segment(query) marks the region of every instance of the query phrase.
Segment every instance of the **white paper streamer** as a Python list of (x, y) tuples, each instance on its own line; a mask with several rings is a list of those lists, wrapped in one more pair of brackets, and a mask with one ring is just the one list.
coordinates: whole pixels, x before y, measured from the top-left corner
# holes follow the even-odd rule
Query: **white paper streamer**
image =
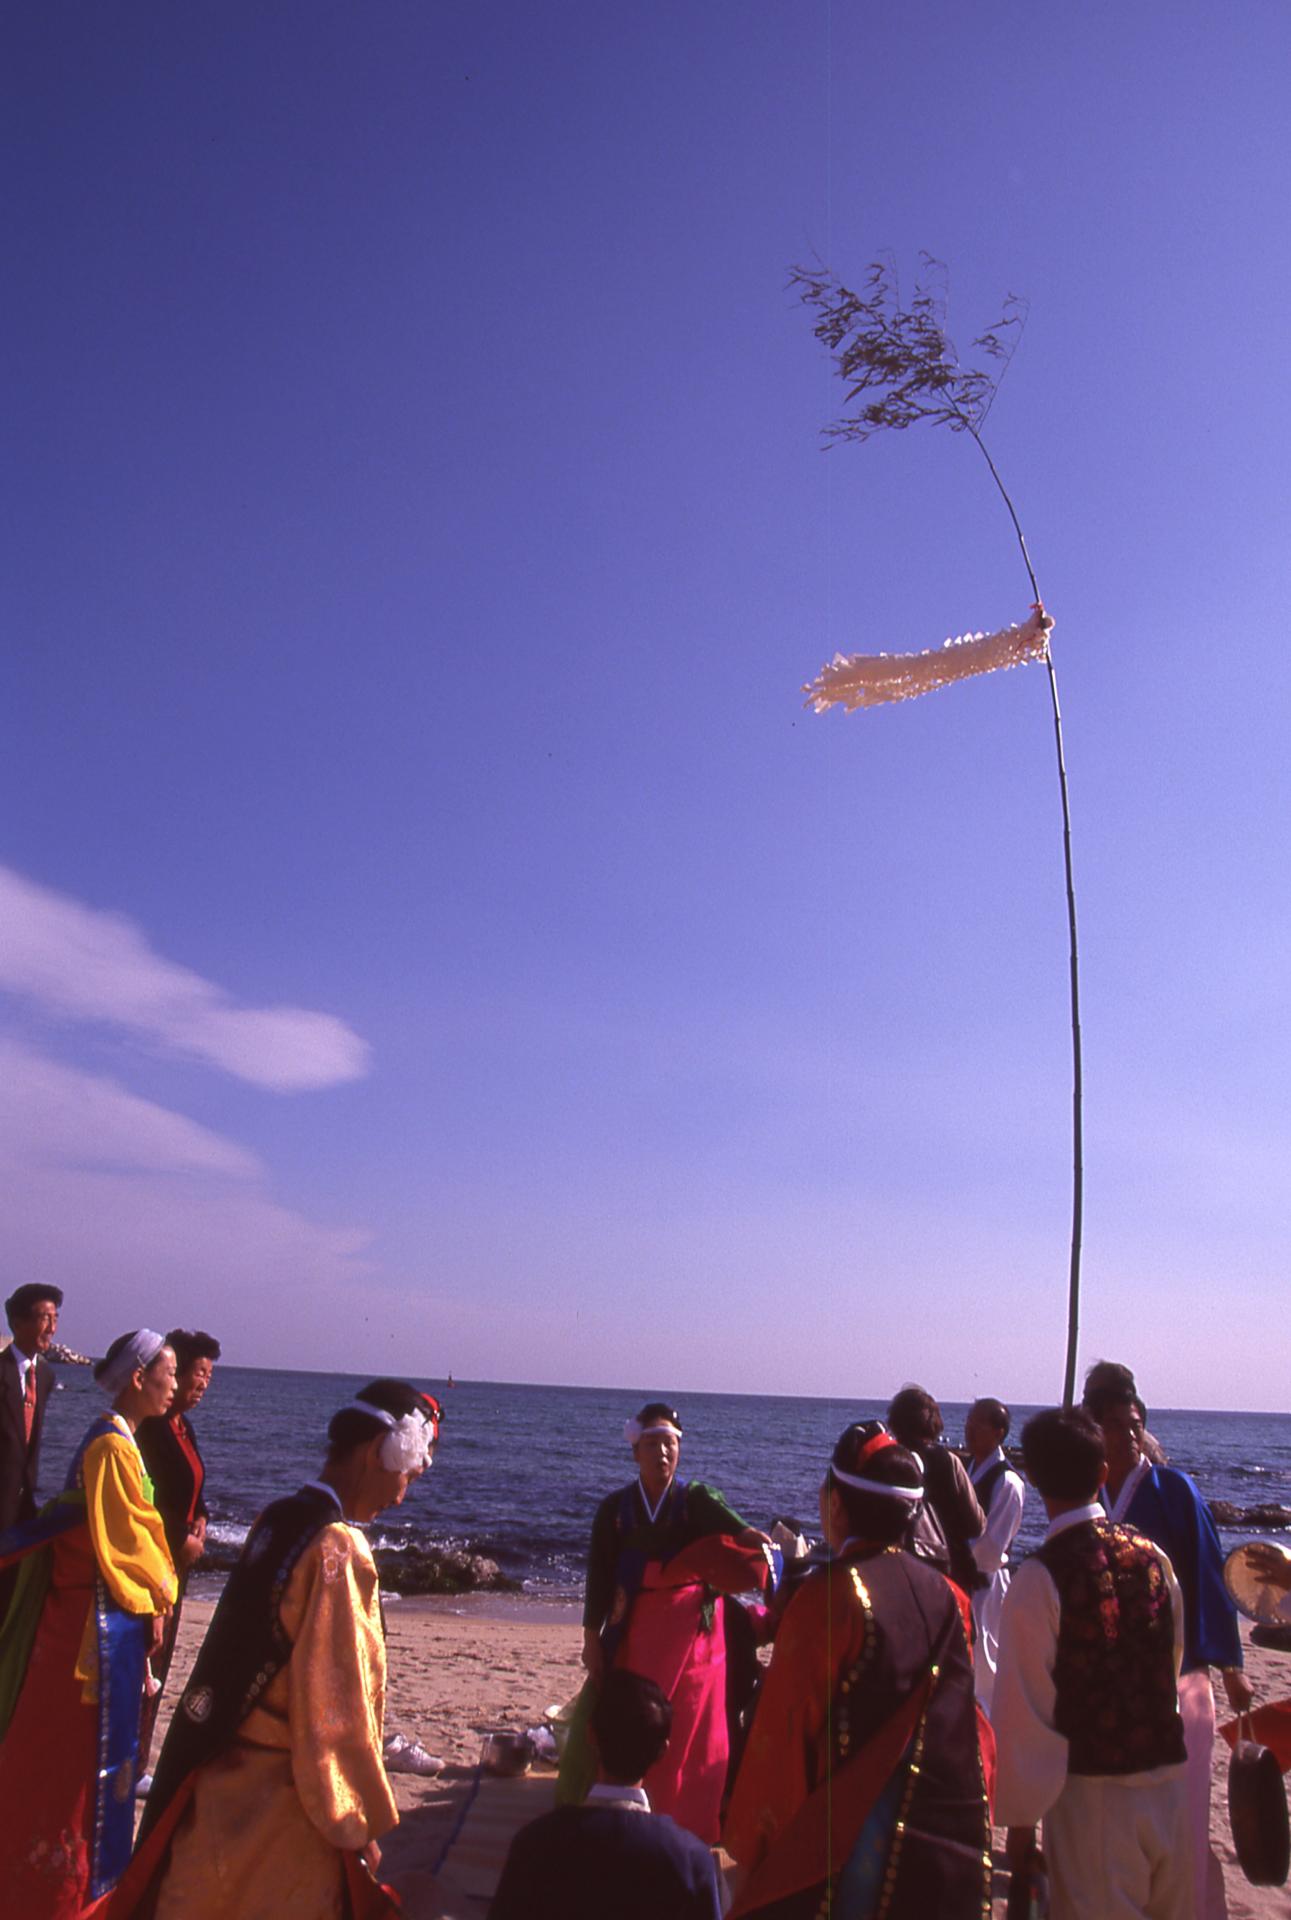
[(913, 698), (959, 680), (1045, 658), (1054, 622), (1038, 604), (1025, 622), (988, 634), (969, 634), (946, 640), (941, 647), (913, 654), (837, 655), (804, 689), (808, 705), (819, 713), (838, 705), (849, 711)]

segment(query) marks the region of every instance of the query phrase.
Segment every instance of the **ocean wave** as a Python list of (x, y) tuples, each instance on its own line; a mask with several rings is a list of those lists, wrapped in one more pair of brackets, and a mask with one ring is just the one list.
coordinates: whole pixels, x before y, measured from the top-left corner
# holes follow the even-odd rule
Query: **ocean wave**
[[(398, 1595), (457, 1594), (475, 1591), (515, 1592), (522, 1590), (522, 1583), (502, 1570), (496, 1560), (465, 1547), (433, 1545), (406, 1540), (393, 1544), (379, 1536), (371, 1543), (383, 1591)], [(217, 1533), (208, 1528), (207, 1549), (196, 1569), (202, 1574), (228, 1572), (237, 1564), (247, 1529), (241, 1529), (241, 1538), (231, 1538), (237, 1529), (225, 1526)]]

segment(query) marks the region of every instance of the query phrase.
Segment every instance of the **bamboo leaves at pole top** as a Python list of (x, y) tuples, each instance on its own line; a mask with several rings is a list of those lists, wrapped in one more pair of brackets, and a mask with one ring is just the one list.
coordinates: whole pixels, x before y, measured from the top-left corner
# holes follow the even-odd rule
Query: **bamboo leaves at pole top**
[[(929, 254), (920, 255), (922, 272), (907, 303), (903, 303), (895, 261), (887, 255), (870, 264), (861, 293), (848, 288), (829, 269), (792, 268), (789, 285), (814, 315), (814, 335), (827, 348), (846, 387), (845, 411), (822, 430), (827, 441), (865, 441), (883, 431), (904, 431), (923, 422), (968, 435), (980, 451), (1010, 516), (1038, 615), (1044, 615), (1041, 597), (1017, 511), (982, 438), (982, 429), (1020, 339), (1027, 315), (1027, 304), (1010, 294), (997, 321), (972, 342), (978, 364), (962, 363), (947, 331), (948, 287), (946, 267)], [(1083, 1209), (1083, 1086), (1079, 999), (1079, 968), (1069, 800), (1057, 680), (1051, 649), (1046, 645), (1061, 805), (1069, 939), (1069, 978), (1072, 1045), (1073, 1191), (1064, 1405), (1074, 1401), (1078, 1336)]]

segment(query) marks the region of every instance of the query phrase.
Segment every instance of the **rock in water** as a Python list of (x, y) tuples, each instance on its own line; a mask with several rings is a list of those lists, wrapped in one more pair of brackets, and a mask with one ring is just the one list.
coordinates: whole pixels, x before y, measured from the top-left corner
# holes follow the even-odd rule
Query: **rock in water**
[(1211, 1500), (1208, 1504), (1217, 1525), (1229, 1528), (1249, 1528), (1263, 1530), (1279, 1530), (1291, 1527), (1291, 1509), (1274, 1503), (1244, 1507), (1222, 1500)]

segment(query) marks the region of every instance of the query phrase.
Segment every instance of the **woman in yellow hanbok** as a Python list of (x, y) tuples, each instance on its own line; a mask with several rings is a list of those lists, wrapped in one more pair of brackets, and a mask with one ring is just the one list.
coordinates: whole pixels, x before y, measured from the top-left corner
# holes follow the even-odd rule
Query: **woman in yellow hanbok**
[(19, 1579), (0, 1636), (0, 1878), (6, 1910), (27, 1920), (71, 1920), (113, 1886), (130, 1857), (139, 1726), (146, 1662), (177, 1591), (176, 1576), (133, 1434), (141, 1419), (167, 1411), (175, 1388), (175, 1356), (160, 1334), (142, 1328), (115, 1341), (94, 1373), (111, 1399), (111, 1408), (92, 1423), (72, 1461), (64, 1492), (29, 1523), (0, 1538), (0, 1565), (21, 1561)]

